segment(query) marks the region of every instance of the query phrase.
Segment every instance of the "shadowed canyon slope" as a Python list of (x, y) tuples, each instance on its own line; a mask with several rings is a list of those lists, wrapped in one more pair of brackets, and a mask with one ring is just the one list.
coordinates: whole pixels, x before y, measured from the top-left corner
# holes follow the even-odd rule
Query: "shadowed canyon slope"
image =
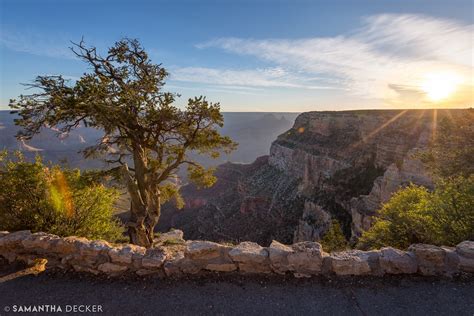
[(170, 204), (165, 207), (160, 226), (164, 230), (174, 227), (184, 230), (186, 238), (193, 239), (230, 240), (234, 241), (247, 240), (268, 244), (274, 239), (287, 243), (307, 240), (318, 241), (329, 227), (332, 218), (339, 220), (347, 237), (357, 238), (363, 230), (370, 226), (376, 211), (398, 188), (411, 182), (429, 187), (433, 184), (424, 166), (416, 157), (416, 153), (426, 148), (436, 131), (436, 125), (444, 118), (453, 120), (465, 114), (465, 110), (373, 110), (367, 111), (313, 112), (304, 113), (298, 116), (292, 128), (282, 134), (272, 143), (269, 155), (261, 157), (251, 164), (225, 163), (217, 169), (218, 183), (210, 189), (200, 190), (191, 185), (183, 187), (183, 194), (186, 204), (185, 209), (177, 210)]

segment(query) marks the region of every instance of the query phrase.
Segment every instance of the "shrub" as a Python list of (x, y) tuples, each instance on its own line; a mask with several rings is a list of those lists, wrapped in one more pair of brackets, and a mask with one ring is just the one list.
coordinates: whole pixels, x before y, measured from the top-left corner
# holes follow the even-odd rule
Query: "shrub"
[(322, 245), (324, 250), (329, 252), (345, 250), (348, 246), (347, 241), (343, 233), (340, 225), (337, 220), (332, 220), (331, 224), (329, 229), (321, 240)]
[(363, 249), (390, 246), (401, 248), (405, 248), (414, 243), (424, 243), (453, 246), (462, 241), (474, 239), (474, 176), (472, 175), (466, 178), (459, 176), (439, 180), (433, 193), (423, 187), (412, 185), (398, 191), (392, 197), (382, 208), (379, 212), (379, 216), (372, 227), (363, 234), (358, 243), (358, 247)]
[(7, 152), (3, 152), (0, 156), (0, 229), (12, 231), (27, 229), (33, 231), (43, 231), (63, 236), (73, 235), (96, 239), (105, 239), (114, 241), (122, 236), (123, 229), (113, 217), (113, 203), (119, 195), (115, 189), (108, 188), (84, 175), (78, 170), (73, 170), (56, 166), (45, 166), (38, 156), (34, 162), (28, 162), (18, 152), (15, 159), (10, 158)]

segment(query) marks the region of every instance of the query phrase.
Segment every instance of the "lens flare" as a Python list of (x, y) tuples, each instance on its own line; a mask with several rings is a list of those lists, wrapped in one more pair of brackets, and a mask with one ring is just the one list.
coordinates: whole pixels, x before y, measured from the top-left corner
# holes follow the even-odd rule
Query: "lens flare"
[(64, 211), (68, 217), (72, 217), (74, 215), (74, 211), (72, 195), (66, 178), (62, 171), (57, 169), (53, 169), (51, 175), (50, 191), (50, 195), (51, 201), (54, 207), (58, 211)]

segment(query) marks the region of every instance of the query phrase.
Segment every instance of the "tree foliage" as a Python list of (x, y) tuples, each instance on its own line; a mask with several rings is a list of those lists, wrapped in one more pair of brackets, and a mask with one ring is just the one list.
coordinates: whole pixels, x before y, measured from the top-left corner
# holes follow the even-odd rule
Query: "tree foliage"
[(85, 176), (78, 170), (65, 169), (58, 166), (45, 166), (39, 157), (33, 162), (27, 162), (21, 154), (17, 153), (15, 158), (11, 158), (5, 150), (0, 156), (0, 229), (12, 231), (28, 229), (34, 231), (42, 231), (64, 236), (75, 235), (95, 239), (105, 239), (114, 241), (122, 237), (123, 229), (113, 217), (113, 204), (118, 195), (117, 191), (106, 187), (99, 183), (91, 182), (89, 177)]
[(385, 246), (391, 246), (401, 248), (405, 248), (414, 243), (423, 243), (453, 246), (464, 240), (474, 240), (474, 174), (466, 178), (461, 176), (440, 179), (433, 193), (421, 186), (411, 185), (396, 192), (388, 202), (380, 210), (373, 226), (363, 234), (359, 240), (358, 247), (363, 248), (377, 248)]
[(236, 145), (230, 138), (220, 135), (218, 128), (224, 126), (219, 104), (209, 102), (202, 96), (189, 99), (185, 108), (181, 109), (174, 104), (177, 95), (163, 90), (168, 73), (161, 65), (152, 63), (146, 52), (137, 40), (123, 39), (110, 48), (105, 56), (100, 55), (94, 47), (87, 47), (83, 41), (74, 45), (72, 49), (77, 58), (86, 62), (92, 71), (85, 74), (72, 85), (61, 76), (38, 76), (30, 86), (39, 92), (10, 101), (10, 106), (19, 112), (20, 118), (15, 122), (24, 128), (19, 137), (30, 138), (45, 126), (55, 127), (63, 134), (80, 125), (93, 127), (103, 131), (104, 135), (97, 144), (84, 150), (85, 157), (102, 157), (111, 164), (110, 172), (118, 176), (126, 186), (131, 198), (131, 218), (128, 224), (131, 242), (149, 247), (153, 240), (153, 230), (160, 216), (160, 206), (166, 198), (176, 197), (180, 205), (179, 187), (176, 181), (176, 172), (181, 165), (187, 165), (190, 180), (201, 186), (211, 186), (216, 180), (211, 169), (206, 169), (190, 158), (189, 153), (194, 152), (216, 158), (223, 151), (230, 152)]
[(349, 246), (341, 228), (340, 223), (336, 220), (332, 220), (331, 224), (329, 229), (321, 240), (322, 245), (324, 250), (329, 252), (336, 251), (340, 251), (344, 250)]

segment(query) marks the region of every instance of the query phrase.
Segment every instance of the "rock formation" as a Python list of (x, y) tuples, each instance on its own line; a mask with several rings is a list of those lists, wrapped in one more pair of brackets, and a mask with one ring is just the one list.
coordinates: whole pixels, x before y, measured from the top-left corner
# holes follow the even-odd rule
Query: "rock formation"
[(199, 240), (189, 240), (179, 244), (159, 245), (148, 249), (130, 244), (113, 244), (99, 240), (94, 241), (76, 237), (61, 238), (55, 235), (44, 233), (32, 233), (28, 231), (0, 232), (0, 256), (11, 262), (20, 261), (28, 263), (43, 262), (42, 270), (51, 268), (111, 276), (136, 275), (141, 276), (176, 277), (211, 272), (253, 274), (291, 274), (297, 277), (310, 277), (316, 275), (367, 275), (380, 276), (386, 274), (398, 274), (443, 275), (450, 276), (461, 273), (474, 273), (474, 241), (464, 241), (454, 248), (420, 244), (413, 245), (406, 251), (390, 248), (368, 251), (352, 250), (327, 254), (319, 243), (308, 241), (287, 245), (273, 241), (269, 247), (264, 247), (252, 242), (243, 242), (234, 246)]
[(365, 111), (315, 112), (304, 113), (298, 116), (292, 128), (278, 137), (272, 144), (269, 156), (265, 156), (248, 165), (227, 163), (217, 169), (218, 182), (212, 189), (200, 190), (190, 185), (183, 188), (183, 195), (187, 204), (184, 210), (178, 211), (169, 205), (165, 208), (160, 228), (164, 230), (174, 227), (182, 229), (187, 238), (236, 241), (247, 240), (269, 245), (274, 239), (284, 243), (307, 241), (318, 241), (325, 234), (333, 218), (340, 222), (347, 238), (357, 239), (363, 230), (369, 228), (378, 209), (395, 191), (411, 182), (431, 188), (433, 184), (427, 171), (416, 155), (428, 145), (439, 121), (444, 118), (455, 119), (463, 115), (463, 110), (369, 110)]

